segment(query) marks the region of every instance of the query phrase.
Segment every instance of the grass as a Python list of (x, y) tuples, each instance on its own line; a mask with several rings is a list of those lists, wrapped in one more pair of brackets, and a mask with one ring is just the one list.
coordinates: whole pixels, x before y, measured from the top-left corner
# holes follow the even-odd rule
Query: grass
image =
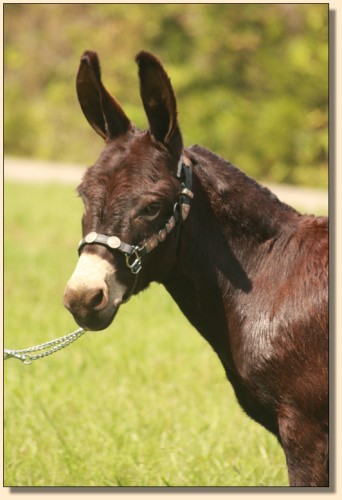
[[(175, 304), (161, 286), (154, 285), (122, 307), (114, 323), (104, 332), (85, 334), (77, 343), (54, 355), (26, 366), (13, 359), (5, 362), (4, 484), (10, 486), (287, 486), (287, 475), (283, 453), (274, 437), (243, 414), (225, 377), (223, 369), (211, 348), (184, 318)], [(5, 348), (21, 348), (31, 346), (71, 332), (76, 328), (70, 315), (62, 306), (63, 289), (77, 261), (76, 247), (80, 236), (81, 203), (71, 187), (56, 185), (24, 185), (17, 183), (5, 183), (5, 279), (4, 283), (5, 311)]]

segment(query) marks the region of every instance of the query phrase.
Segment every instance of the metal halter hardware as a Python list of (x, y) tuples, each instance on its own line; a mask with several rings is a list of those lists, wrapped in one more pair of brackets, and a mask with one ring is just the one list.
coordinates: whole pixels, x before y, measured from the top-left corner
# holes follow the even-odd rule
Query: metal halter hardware
[(190, 210), (190, 202), (194, 195), (191, 190), (192, 186), (192, 168), (187, 159), (182, 156), (179, 161), (177, 169), (177, 177), (181, 180), (182, 186), (182, 190), (179, 199), (175, 204), (173, 213), (166, 223), (164, 227), (147, 239), (140, 245), (132, 245), (124, 242), (118, 237), (113, 235), (109, 236), (100, 234), (94, 231), (87, 234), (80, 242), (78, 246), (79, 255), (84, 246), (88, 245), (97, 244), (103, 245), (111, 251), (119, 251), (125, 255), (126, 265), (135, 277), (133, 285), (128, 296), (123, 302), (127, 302), (132, 295), (137, 284), (138, 275), (142, 268), (142, 257), (146, 254), (150, 252), (166, 239), (167, 235), (171, 232), (178, 223), (186, 219)]

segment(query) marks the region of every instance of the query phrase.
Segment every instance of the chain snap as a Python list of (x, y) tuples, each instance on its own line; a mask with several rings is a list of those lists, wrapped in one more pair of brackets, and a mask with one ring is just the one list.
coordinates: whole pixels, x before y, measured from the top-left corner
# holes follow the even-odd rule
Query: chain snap
[(22, 364), (28, 365), (32, 364), (32, 358), (29, 354), (25, 354), (22, 358), (21, 361), (24, 363)]
[[(133, 274), (137, 274), (141, 271), (142, 267), (141, 257), (140, 256), (138, 252), (138, 248), (135, 248), (134, 252), (131, 256), (126, 254), (126, 264), (129, 268)], [(133, 262), (129, 261), (132, 257), (134, 258)]]

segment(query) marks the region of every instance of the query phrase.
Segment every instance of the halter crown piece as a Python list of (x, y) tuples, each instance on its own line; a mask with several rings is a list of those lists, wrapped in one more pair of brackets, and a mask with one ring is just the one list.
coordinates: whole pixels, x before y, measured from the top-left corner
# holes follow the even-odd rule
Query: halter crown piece
[(80, 242), (78, 246), (79, 255), (85, 245), (99, 244), (106, 247), (111, 251), (118, 251), (124, 254), (126, 259), (126, 265), (135, 276), (135, 280), (128, 296), (123, 302), (127, 302), (132, 295), (136, 286), (138, 278), (138, 274), (142, 268), (142, 257), (146, 254), (150, 252), (166, 239), (168, 235), (174, 228), (179, 223), (185, 220), (188, 216), (190, 209), (190, 203), (194, 195), (192, 191), (192, 167), (190, 161), (182, 155), (177, 166), (177, 177), (181, 180), (182, 190), (179, 199), (175, 204), (173, 213), (164, 226), (157, 232), (140, 244), (136, 245), (132, 245), (124, 242), (118, 237), (114, 235), (109, 236), (100, 234), (94, 231), (87, 234)]

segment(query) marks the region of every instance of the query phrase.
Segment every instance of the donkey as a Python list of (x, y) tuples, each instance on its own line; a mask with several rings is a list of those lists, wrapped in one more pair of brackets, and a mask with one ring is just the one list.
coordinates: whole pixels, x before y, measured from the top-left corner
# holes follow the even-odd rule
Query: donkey
[(105, 148), (94, 165), (86, 171), (78, 190), (85, 206), (82, 222), (83, 237), (79, 245), (79, 261), (64, 291), (64, 304), (79, 325), (87, 330), (102, 330), (110, 325), (122, 304), (147, 287), (153, 281), (162, 283), (185, 315), (216, 352), (243, 410), (277, 437), (285, 452), (290, 486), (328, 486), (328, 219), (299, 213), (231, 164), (202, 146), (184, 147), (178, 122), (176, 101), (171, 82), (159, 60), (152, 54), (142, 51), (136, 56), (139, 72), (141, 98), (150, 128), (144, 132), (135, 127), (116, 100), (108, 92), (102, 83), (99, 59), (95, 52), (87, 51), (82, 55), (77, 77), (77, 94), (83, 113), (90, 124), (105, 141)]

